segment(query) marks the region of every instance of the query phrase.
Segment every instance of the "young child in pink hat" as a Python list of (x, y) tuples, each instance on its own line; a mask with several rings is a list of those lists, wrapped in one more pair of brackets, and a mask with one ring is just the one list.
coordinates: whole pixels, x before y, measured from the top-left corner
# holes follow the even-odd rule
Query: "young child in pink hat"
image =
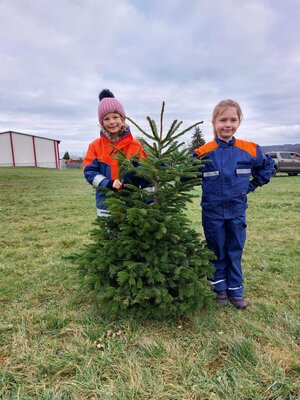
[[(140, 142), (133, 138), (129, 127), (125, 122), (126, 114), (123, 106), (108, 89), (104, 89), (99, 93), (98, 117), (101, 128), (100, 137), (91, 142), (89, 146), (83, 162), (83, 169), (86, 180), (95, 188), (99, 187), (120, 190), (124, 183), (132, 183), (143, 188), (149, 186), (145, 180), (133, 176), (133, 174), (128, 174), (123, 177), (119, 177), (119, 171), (118, 162), (114, 156), (118, 153), (118, 149), (122, 150), (128, 158), (138, 153), (140, 158), (146, 158), (147, 156)], [(102, 191), (96, 189), (96, 200), (97, 216), (101, 217), (110, 215), (106, 205), (102, 203), (106, 197)]]

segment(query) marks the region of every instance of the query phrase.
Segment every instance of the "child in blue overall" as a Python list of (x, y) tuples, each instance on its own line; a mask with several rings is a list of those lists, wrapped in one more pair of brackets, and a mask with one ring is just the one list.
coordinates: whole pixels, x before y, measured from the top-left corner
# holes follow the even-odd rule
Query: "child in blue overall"
[(216, 300), (219, 304), (226, 305), (229, 299), (236, 308), (243, 309), (247, 306), (243, 291), (243, 279), (241, 263), (242, 255), (246, 238), (246, 223), (247, 193), (254, 191), (258, 186), (262, 186), (270, 181), (271, 176), (275, 173), (274, 162), (269, 156), (263, 154), (260, 148), (257, 144), (234, 138), (234, 136), (242, 120), (242, 112), (239, 104), (232, 100), (223, 100), (214, 109), (212, 119), (215, 139), (193, 151), (195, 156), (208, 160), (202, 170), (202, 221), (204, 232), (208, 246), (216, 254), (216, 260), (214, 261), (215, 271), (212, 284), (217, 295)]

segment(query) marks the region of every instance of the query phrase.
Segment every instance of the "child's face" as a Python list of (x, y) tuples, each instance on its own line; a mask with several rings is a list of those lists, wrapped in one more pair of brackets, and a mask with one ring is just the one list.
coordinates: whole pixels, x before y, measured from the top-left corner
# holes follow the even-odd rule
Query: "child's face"
[(109, 113), (105, 115), (103, 119), (103, 125), (104, 129), (108, 131), (111, 134), (118, 134), (121, 130), (124, 125), (124, 119), (117, 113)]
[(240, 122), (239, 117), (237, 111), (235, 107), (227, 107), (219, 113), (213, 122), (213, 126), (218, 138), (225, 141), (230, 141), (237, 130), (239, 126)]

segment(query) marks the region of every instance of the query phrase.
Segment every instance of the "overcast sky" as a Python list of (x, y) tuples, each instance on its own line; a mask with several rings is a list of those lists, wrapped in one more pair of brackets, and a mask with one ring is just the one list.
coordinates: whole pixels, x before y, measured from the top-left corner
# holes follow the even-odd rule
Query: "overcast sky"
[[(183, 120), (183, 127), (203, 119), (202, 129), (206, 142), (212, 138), (211, 117), (213, 108), (221, 99), (232, 98), (239, 102), (245, 116), (236, 136), (262, 145), (300, 143), (300, 1), (296, 0), (69, 0), (0, 0), (0, 131), (13, 130), (61, 140), (61, 155), (67, 150), (73, 154), (84, 154), (90, 141), (99, 135), (97, 115), (98, 94), (101, 89), (108, 87), (123, 104), (127, 114), (146, 129), (146, 115), (158, 119), (162, 101), (166, 101), (166, 126), (174, 119)], [(139, 135), (133, 126), (133, 135)]]

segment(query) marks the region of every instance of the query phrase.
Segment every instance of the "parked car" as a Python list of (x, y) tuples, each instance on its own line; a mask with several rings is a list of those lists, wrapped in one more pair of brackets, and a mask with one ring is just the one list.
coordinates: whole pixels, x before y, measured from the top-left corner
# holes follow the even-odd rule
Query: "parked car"
[(276, 173), (279, 172), (287, 173), (291, 176), (296, 175), (300, 172), (300, 156), (298, 153), (287, 151), (272, 151), (274, 152), (270, 152), (264, 153), (270, 155), (275, 162)]

